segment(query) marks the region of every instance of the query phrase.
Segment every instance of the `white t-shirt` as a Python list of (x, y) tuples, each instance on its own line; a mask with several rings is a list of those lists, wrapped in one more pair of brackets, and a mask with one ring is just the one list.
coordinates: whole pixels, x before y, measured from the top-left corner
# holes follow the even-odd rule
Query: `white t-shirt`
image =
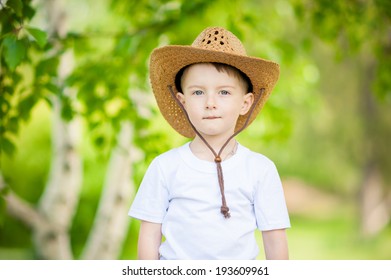
[(277, 170), (273, 162), (264, 156), (239, 145), (236, 154), (227, 160), (222, 162), (227, 205), (230, 209), (231, 218), (227, 219), (220, 213), (221, 201), (221, 196), (215, 163), (199, 159), (191, 151), (188, 143), (183, 146), (169, 151), (155, 158), (147, 170), (134, 201), (129, 211), (129, 215), (138, 219), (162, 224), (162, 230), (165, 240), (161, 245), (159, 251), (161, 259), (256, 259), (259, 250), (255, 239), (254, 232), (257, 228), (262, 231), (277, 229), (290, 228), (290, 223), (282, 186)]

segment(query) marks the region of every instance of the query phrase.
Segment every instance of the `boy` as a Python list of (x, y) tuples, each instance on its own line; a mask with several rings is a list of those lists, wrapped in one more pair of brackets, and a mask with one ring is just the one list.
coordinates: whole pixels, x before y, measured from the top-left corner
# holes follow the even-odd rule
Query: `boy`
[[(290, 223), (280, 179), (274, 163), (264, 156), (253, 152), (239, 144), (234, 137), (251, 123), (263, 106), (278, 79), (280, 67), (274, 62), (247, 56), (244, 48), (238, 38), (230, 32), (222, 28), (206, 28), (196, 39), (191, 46), (167, 46), (155, 49), (151, 56), (150, 69), (150, 78), (155, 97), (160, 110), (167, 121), (180, 134), (193, 140), (181, 147), (169, 151), (155, 158), (147, 170), (135, 199), (129, 211), (129, 215), (142, 221), (139, 235), (138, 250), (138, 259), (255, 259), (259, 252), (253, 233), (257, 228), (262, 231), (266, 259), (288, 259), (288, 250), (285, 229), (290, 227)], [(166, 240), (161, 243), (163, 234)]]

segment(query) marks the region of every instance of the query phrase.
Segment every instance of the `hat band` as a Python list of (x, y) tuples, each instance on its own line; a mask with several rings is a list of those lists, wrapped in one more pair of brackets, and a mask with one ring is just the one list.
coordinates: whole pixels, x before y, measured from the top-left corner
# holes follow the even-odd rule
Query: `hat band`
[(207, 141), (198, 131), (192, 123), (188, 114), (186, 110), (183, 105), (172, 90), (172, 86), (168, 85), (169, 92), (177, 103), (183, 112), (187, 120), (196, 134), (206, 145), (213, 154), (215, 158), (214, 161), (216, 163), (218, 178), (219, 185), (222, 198), (222, 202), (221, 211), (225, 218), (230, 218), (229, 208), (227, 205), (225, 196), (224, 187), (224, 180), (222, 167), (221, 162), (222, 162), (221, 155), (223, 151), (230, 141), (232, 139), (242, 131), (246, 128), (253, 113), (255, 109), (265, 90), (265, 88), (260, 88), (260, 95), (256, 96), (254, 102), (251, 107), (245, 122), (243, 126), (231, 136), (229, 137), (221, 148), (217, 154), (215, 151)]

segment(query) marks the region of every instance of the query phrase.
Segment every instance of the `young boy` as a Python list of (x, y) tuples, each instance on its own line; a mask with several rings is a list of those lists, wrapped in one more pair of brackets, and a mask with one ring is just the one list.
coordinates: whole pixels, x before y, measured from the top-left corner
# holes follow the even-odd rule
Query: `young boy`
[[(250, 124), (262, 108), (278, 79), (280, 67), (276, 63), (258, 58), (247, 56), (244, 47), (237, 37), (223, 28), (206, 28), (196, 39), (191, 46), (167, 46), (155, 49), (151, 56), (150, 67), (150, 77), (153, 90), (159, 108), (164, 117), (177, 132), (193, 140), (181, 147), (169, 151), (155, 158), (147, 170), (135, 199), (129, 211), (129, 215), (142, 221), (139, 235), (138, 250), (138, 259), (256, 259), (259, 250), (254, 235), (256, 229), (262, 231), (266, 259), (288, 259), (288, 250), (285, 229), (291, 227), (280, 180), (276, 167), (269, 159), (242, 146), (235, 140), (235, 136)], [(161, 243), (163, 235), (166, 241)]]

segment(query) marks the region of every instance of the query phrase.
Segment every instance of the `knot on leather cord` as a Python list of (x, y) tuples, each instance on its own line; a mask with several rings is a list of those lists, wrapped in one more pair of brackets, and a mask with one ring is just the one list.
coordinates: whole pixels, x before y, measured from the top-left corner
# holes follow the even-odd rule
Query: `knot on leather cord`
[(216, 156), (214, 160), (216, 163), (220, 163), (222, 160), (220, 156)]
[(221, 211), (220, 211), (224, 216), (226, 218), (230, 218), (229, 207), (223, 205), (222, 207), (221, 205)]

